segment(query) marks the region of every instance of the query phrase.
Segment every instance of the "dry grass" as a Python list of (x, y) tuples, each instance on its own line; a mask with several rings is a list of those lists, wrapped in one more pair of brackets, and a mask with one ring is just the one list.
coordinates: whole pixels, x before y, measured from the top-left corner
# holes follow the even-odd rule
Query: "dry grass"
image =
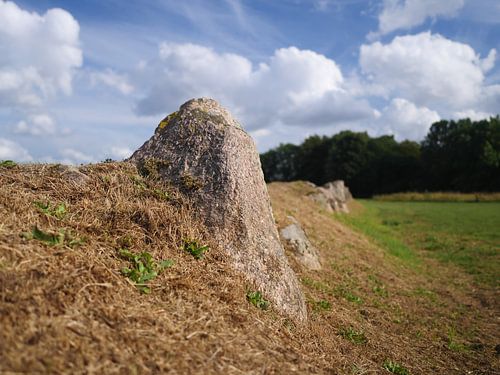
[(426, 192), (422, 193), (418, 192), (405, 192), (403, 193), (397, 193), (373, 196), (375, 200), (388, 201), (427, 201), (450, 202), (496, 202), (500, 201), (500, 193), (467, 193), (445, 192)]
[[(0, 373), (137, 374), (169, 373), (190, 374), (289, 374), (366, 374), (383, 373), (382, 365), (386, 359), (402, 364), (414, 374), (452, 373), (491, 374), (498, 370), (498, 362), (493, 353), (496, 338), (495, 302), (482, 295), (490, 307), (482, 307), (477, 290), (474, 295), (468, 288), (470, 280), (458, 271), (431, 264), (433, 272), (438, 271), (439, 276), (407, 268), (382, 250), (338, 222), (333, 215), (323, 212), (305, 197), (307, 186), (301, 183), (271, 184), (269, 188), (277, 221), (281, 227), (288, 223), (287, 214), (296, 217), (320, 251), (324, 269), (318, 272), (307, 272), (291, 261), (301, 280), (309, 302), (310, 323), (297, 328), (271, 310), (263, 311), (246, 302), (247, 284), (227, 266), (227, 261), (205, 230), (191, 214), (189, 203), (171, 187), (139, 177), (135, 167), (121, 162), (88, 166), (80, 169), (91, 178), (85, 185), (78, 185), (63, 177), (59, 167), (47, 165), (19, 166), (0, 170)], [(143, 294), (119, 272), (127, 263), (117, 255), (124, 246), (135, 252), (149, 251), (156, 260), (172, 259), (175, 264), (153, 280), (151, 294)], [(63, 228), (85, 241), (79, 246), (52, 246), (20, 236), (36, 226), (47, 232), (57, 232)], [(449, 327), (460, 327), (459, 332), (470, 329), (474, 337), (481, 336), (482, 350), (449, 350), (447, 342)], [(204, 258), (197, 260), (181, 249), (185, 237), (210, 246)], [(67, 213), (60, 219), (43, 214), (33, 203), (37, 201), (65, 204)], [(361, 332), (367, 343), (355, 343), (345, 337), (361, 337)]]
[[(177, 193), (167, 186), (140, 179), (134, 167), (119, 163), (88, 166), (82, 170), (92, 178), (85, 186), (78, 186), (63, 178), (57, 166), (42, 165), (26, 166), (0, 170), (0, 205), (2, 213), (0, 239), (0, 371), (38, 373), (114, 373), (135, 374), (172, 372), (177, 373), (274, 373), (284, 371), (309, 371), (311, 366), (301, 360), (299, 344), (295, 344), (281, 320), (272, 313), (265, 314), (247, 303), (245, 283), (229, 269), (223, 256), (204, 230), (189, 213), (189, 206)], [(116, 252), (126, 244), (133, 251), (148, 251), (157, 259), (172, 259), (176, 263), (151, 282), (152, 294), (141, 294), (119, 271), (127, 264)], [(35, 225), (47, 232), (57, 232), (64, 227), (86, 240), (80, 247), (48, 246), (38, 241), (22, 239), (21, 233), (29, 231)], [(65, 202), (68, 214), (61, 220), (44, 215), (34, 206), (35, 201)], [(181, 249), (183, 238), (194, 238), (211, 247), (205, 258), (198, 261)], [(157, 196), (154, 190), (168, 191), (172, 199), (166, 200)]]
[[(335, 215), (322, 212), (305, 197), (310, 189), (305, 183), (273, 183), (269, 186), (275, 217), (280, 228), (289, 224), (288, 215), (293, 216), (300, 222), (311, 241), (319, 249), (324, 269), (318, 272), (307, 272), (294, 266), (303, 281), (303, 286), (311, 307), (319, 301), (331, 302), (331, 310), (312, 310), (310, 332), (316, 345), (317, 356), (325, 359), (325, 363), (337, 363), (334, 373), (382, 373), (381, 366), (386, 359), (400, 364), (409, 369), (411, 374), (493, 374), (499, 372), (499, 363), (495, 348), (500, 339), (498, 332), (498, 291), (477, 287), (469, 275), (450, 265), (446, 266), (432, 259), (422, 258), (420, 266), (403, 262), (375, 245), (358, 233), (352, 231), (335, 219)], [(353, 201), (349, 210), (356, 212), (363, 208)], [(365, 336), (367, 344), (355, 344), (356, 338)], [(347, 331), (355, 334), (346, 335)]]

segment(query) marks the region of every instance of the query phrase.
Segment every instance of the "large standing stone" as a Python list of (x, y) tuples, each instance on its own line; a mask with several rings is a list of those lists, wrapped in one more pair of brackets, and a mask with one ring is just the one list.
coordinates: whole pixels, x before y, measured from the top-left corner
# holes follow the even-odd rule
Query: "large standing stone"
[(132, 155), (131, 160), (143, 168), (156, 164), (158, 176), (171, 182), (187, 194), (194, 203), (193, 207), (225, 250), (236, 269), (244, 273), (248, 280), (270, 300), (277, 309), (297, 321), (304, 321), (307, 317), (304, 299), (295, 274), (289, 266), (275, 224), (257, 150), (252, 139), (232, 116), (213, 99), (193, 99), (181, 106), (179, 111), (170, 115), (160, 122), (153, 137)]

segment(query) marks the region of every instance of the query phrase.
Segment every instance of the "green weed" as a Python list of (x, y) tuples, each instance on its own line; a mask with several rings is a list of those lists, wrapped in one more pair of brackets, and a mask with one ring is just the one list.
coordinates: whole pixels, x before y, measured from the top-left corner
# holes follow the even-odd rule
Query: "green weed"
[(396, 220), (383, 220), (382, 223), (383, 225), (388, 226), (399, 226), (400, 224), (400, 222)]
[(165, 200), (167, 201), (171, 199), (171, 197), (169, 193), (160, 189), (154, 189), (152, 192), (155, 197), (160, 200)]
[(270, 307), (270, 302), (265, 299), (260, 291), (248, 291), (246, 295), (247, 300), (252, 304), (258, 308), (263, 309), (261, 310), (266, 310)]
[(41, 212), (48, 216), (53, 217), (59, 219), (63, 219), (67, 212), (67, 211), (66, 207), (64, 203), (61, 203), (56, 206), (52, 206), (50, 202), (44, 203), (39, 201), (35, 201), (34, 204), (40, 211)]
[(385, 287), (384, 285), (375, 285), (372, 289), (373, 293), (381, 297), (388, 297), (388, 292)]
[(353, 293), (347, 286), (343, 285), (340, 285), (335, 288), (335, 294), (338, 296), (342, 297), (348, 301), (353, 303), (360, 304), (363, 302), (361, 298)]
[(57, 233), (44, 232), (36, 226), (34, 226), (31, 232), (22, 233), (22, 237), (28, 240), (37, 240), (46, 244), (50, 246), (61, 246), (65, 245), (71, 248), (81, 245), (85, 242), (83, 239), (76, 237), (69, 231), (65, 229), (62, 229)]
[(363, 331), (358, 331), (356, 330), (352, 327), (342, 327), (338, 332), (339, 335), (355, 344), (364, 344), (368, 341)]
[(410, 375), (410, 373), (408, 369), (407, 369), (403, 366), (397, 363), (387, 359), (383, 362), (382, 368), (394, 374), (399, 375)]
[(301, 279), (303, 284), (308, 287), (310, 287), (319, 291), (330, 293), (332, 293), (330, 287), (324, 283), (319, 281), (317, 281), (307, 277), (304, 277)]
[(135, 175), (130, 176), (130, 177), (137, 189), (143, 191), (143, 190), (147, 190), (148, 186), (147, 185), (144, 181), (141, 176)]
[(320, 300), (318, 301), (314, 301), (313, 308), (316, 311), (326, 311), (331, 309), (331, 304), (329, 301), (325, 300)]
[(170, 267), (175, 263), (171, 260), (165, 260), (157, 263), (149, 252), (133, 253), (130, 251), (122, 248), (119, 252), (121, 258), (129, 261), (131, 266), (122, 268), (121, 273), (126, 276), (135, 283), (136, 287), (143, 293), (148, 294), (152, 290), (146, 284), (151, 280), (155, 278), (165, 269)]
[(381, 297), (388, 297), (389, 294), (387, 290), (385, 285), (376, 277), (373, 275), (369, 275), (368, 278), (374, 285), (372, 288), (373, 293)]
[(427, 298), (428, 299), (433, 302), (436, 302), (437, 300), (437, 295), (432, 291), (424, 288), (418, 287), (413, 291), (413, 293), (414, 295)]
[(197, 241), (193, 240), (184, 240), (183, 246), (183, 250), (187, 252), (192, 255), (195, 259), (199, 259), (203, 258), (203, 254), (210, 248), (206, 245), (200, 245)]
[(0, 167), (7, 168), (12, 168), (16, 166), (18, 164), (11, 160), (2, 160), (4, 161), (0, 161)]
[(448, 346), (447, 344), (448, 349), (453, 350), (451, 351), (461, 352), (466, 350), (466, 346), (457, 340), (457, 332), (452, 327), (448, 332)]

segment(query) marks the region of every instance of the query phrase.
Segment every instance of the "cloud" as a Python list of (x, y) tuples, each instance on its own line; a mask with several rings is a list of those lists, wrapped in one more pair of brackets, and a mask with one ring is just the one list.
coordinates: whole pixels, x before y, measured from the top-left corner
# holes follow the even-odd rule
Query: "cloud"
[(457, 110), (475, 105), (482, 94), (484, 87), (485, 73), (493, 67), (496, 54), (496, 50), (491, 50), (487, 58), (481, 59), (477, 53), (469, 45), (452, 41), (440, 35), (426, 32), (420, 34), (397, 37), (387, 44), (377, 42), (367, 45), (362, 45), (360, 51), (360, 67), (370, 83), (379, 87), (386, 96), (398, 96), (414, 102), (418, 105), (440, 107), (448, 110), (453, 109)]
[[(350, 92), (345, 84), (343, 75), (336, 62), (318, 53), (293, 47), (277, 49), (267, 61), (255, 65), (245, 57), (236, 54), (218, 53), (210, 48), (193, 44), (162, 43), (159, 50), (159, 58), (140, 65), (135, 85), (146, 87), (147, 94), (137, 103), (136, 112), (142, 115), (151, 115), (164, 114), (175, 109), (179, 103), (193, 97), (209, 96), (218, 100), (240, 118), (249, 130), (264, 128), (279, 123), (308, 126), (334, 124), (345, 121), (353, 121), (371, 116), (373, 112), (367, 102), (358, 99)], [(156, 82), (148, 87), (147, 82)]]
[(32, 161), (32, 158), (28, 151), (26, 150), (17, 143), (10, 140), (4, 138), (0, 138), (0, 160), (14, 160), (20, 162), (25, 162)]
[(121, 93), (125, 95), (129, 94), (135, 89), (129, 82), (127, 76), (118, 73), (113, 70), (109, 68), (103, 71), (95, 72), (90, 73), (90, 77), (91, 83), (94, 86), (98, 84), (102, 84), (109, 87), (113, 88), (117, 90)]
[(368, 39), (372, 40), (384, 35), (400, 29), (407, 30), (422, 24), (429, 18), (434, 19), (438, 17), (455, 17), (465, 4), (465, 0), (384, 0), (382, 11), (379, 15), (379, 28), (377, 32), (372, 32), (368, 35)]
[(79, 47), (79, 26), (76, 20), (67, 12), (61, 9), (50, 9), (44, 14), (30, 13), (20, 8), (13, 2), (0, 0), (0, 107), (13, 108), (24, 110), (28, 107), (36, 107), (42, 105), (47, 98), (52, 96), (59, 92), (70, 94), (72, 90), (72, 80), (73, 70), (82, 65), (82, 53)]
[(23, 120), (18, 123), (14, 129), (15, 133), (23, 134), (27, 134), (35, 136), (46, 135), (52, 135), (56, 133), (57, 129), (55, 124), (53, 120), (49, 115), (44, 114), (30, 115), (27, 122)]
[(66, 148), (60, 151), (60, 155), (62, 156), (62, 161), (60, 161), (64, 164), (71, 164), (90, 163), (96, 161), (93, 157), (73, 148)]
[(439, 114), (425, 107), (418, 107), (413, 103), (407, 100), (400, 98), (393, 98), (390, 103), (383, 111), (381, 115), (376, 122), (378, 134), (394, 134), (397, 139), (407, 139), (419, 141), (424, 138), (432, 124), (440, 120)]
[(493, 113), (488, 113), (470, 109), (468, 110), (467, 110), (455, 112), (452, 116), (455, 119), (463, 119), (468, 118), (474, 121), (480, 121), (478, 120), (488, 119), (495, 116)]
[(110, 152), (112, 157), (116, 159), (121, 160), (125, 159), (131, 156), (133, 152), (130, 148), (126, 147), (112, 147)]
[(481, 111), (485, 112), (496, 113), (496, 114), (500, 113), (500, 84), (494, 84), (485, 87), (479, 100), (479, 104), (478, 106)]
[[(59, 8), (50, 9), (42, 15), (35, 12), (29, 12), (22, 9), (13, 2), (0, 0), (0, 110), (20, 120), (11, 130), (16, 134), (22, 135), (43, 136), (57, 134), (57, 128), (55, 122), (47, 113), (47, 104), (60, 94), (69, 96), (72, 92), (72, 83), (74, 71), (83, 64), (82, 52), (79, 45), (79, 23), (67, 12)], [(31, 156), (17, 144), (2, 139), (2, 151), (20, 160), (31, 160)], [(18, 148), (16, 153), (12, 149)]]

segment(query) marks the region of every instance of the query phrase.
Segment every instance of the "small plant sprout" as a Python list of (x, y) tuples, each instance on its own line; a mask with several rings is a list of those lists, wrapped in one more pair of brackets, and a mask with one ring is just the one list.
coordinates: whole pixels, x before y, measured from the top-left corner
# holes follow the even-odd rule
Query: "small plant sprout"
[(2, 160), (4, 161), (0, 161), (0, 167), (6, 168), (10, 168), (9, 169), (14, 167), (18, 164), (11, 160)]
[(263, 298), (262, 292), (258, 291), (248, 291), (246, 295), (247, 300), (252, 304), (258, 308), (263, 309), (261, 310), (266, 310), (270, 307), (270, 302)]
[(152, 192), (155, 197), (160, 200), (164, 200), (168, 201), (171, 198), (169, 193), (160, 189), (154, 189)]
[(338, 296), (342, 297), (348, 301), (351, 302), (358, 304), (361, 304), (363, 301), (360, 297), (352, 293), (352, 291), (347, 286), (343, 285), (340, 285), (335, 288), (335, 294)]
[(387, 359), (383, 362), (382, 368), (390, 372), (391, 373), (398, 375), (410, 375), (410, 373), (408, 369), (407, 369), (403, 366), (397, 363)]
[(199, 259), (203, 258), (203, 254), (210, 248), (206, 245), (201, 245), (195, 240), (185, 239), (183, 245), (182, 249), (192, 255), (195, 259)]
[(331, 309), (331, 304), (329, 301), (325, 300), (314, 301), (313, 309), (316, 311), (326, 311)]
[(34, 204), (39, 210), (47, 216), (53, 217), (58, 219), (60, 220), (66, 215), (67, 211), (66, 207), (64, 203), (61, 203), (56, 206), (52, 206), (49, 202), (45, 203), (38, 201), (34, 202)]
[(34, 226), (31, 232), (22, 233), (22, 237), (28, 240), (37, 240), (46, 244), (50, 246), (61, 246), (65, 245), (71, 248), (81, 245), (84, 241), (83, 239), (76, 237), (69, 231), (65, 229), (62, 229), (57, 233), (44, 232), (36, 226)]
[(353, 327), (344, 327), (339, 330), (338, 334), (342, 337), (350, 341), (355, 344), (365, 344), (367, 341), (367, 339), (364, 333), (365, 332), (355, 330)]
[(121, 273), (130, 279), (142, 293), (149, 294), (152, 290), (146, 285), (149, 281), (155, 278), (165, 269), (170, 267), (175, 263), (171, 260), (165, 260), (157, 263), (149, 252), (133, 253), (130, 251), (122, 248), (119, 252), (120, 257), (130, 262), (130, 267), (126, 267), (122, 268)]

